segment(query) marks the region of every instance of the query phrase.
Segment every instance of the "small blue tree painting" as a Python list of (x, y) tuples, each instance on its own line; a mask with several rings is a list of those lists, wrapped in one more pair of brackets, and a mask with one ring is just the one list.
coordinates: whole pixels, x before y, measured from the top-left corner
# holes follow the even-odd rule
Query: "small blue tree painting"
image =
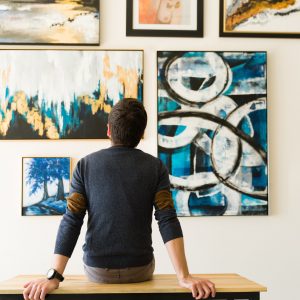
[(23, 216), (63, 215), (66, 209), (66, 198), (69, 194), (70, 174), (70, 158), (64, 157), (41, 157), (29, 158), (23, 158), (23, 190), (22, 213)]

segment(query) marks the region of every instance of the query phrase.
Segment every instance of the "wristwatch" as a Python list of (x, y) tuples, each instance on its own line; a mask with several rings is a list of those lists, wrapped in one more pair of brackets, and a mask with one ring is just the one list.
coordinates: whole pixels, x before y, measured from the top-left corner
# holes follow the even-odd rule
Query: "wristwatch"
[(60, 273), (55, 270), (55, 269), (52, 268), (48, 270), (47, 275), (47, 279), (50, 280), (55, 278), (59, 280), (61, 283), (64, 279), (64, 278)]

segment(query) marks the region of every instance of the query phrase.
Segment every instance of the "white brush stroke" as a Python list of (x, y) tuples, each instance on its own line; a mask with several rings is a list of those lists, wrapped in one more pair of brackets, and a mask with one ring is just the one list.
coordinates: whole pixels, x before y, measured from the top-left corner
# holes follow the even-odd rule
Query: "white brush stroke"
[[(221, 57), (217, 53), (211, 52), (204, 52), (202, 57), (181, 57), (172, 62), (168, 70), (167, 76), (167, 80), (172, 89), (180, 96), (194, 103), (205, 103), (213, 99), (219, 95), (230, 83), (227, 82), (233, 77), (229, 76), (231, 70)], [(211, 76), (216, 76), (215, 80), (209, 87), (195, 91), (184, 86), (182, 82), (182, 78), (187, 77), (191, 77), (206, 78), (207, 81)], [(199, 61), (203, 61), (203, 64), (199, 65)]]
[[(23, 91), (28, 97), (32, 97), (38, 94), (40, 106), (44, 98), (47, 107), (51, 107), (51, 104), (59, 104), (64, 101), (67, 111), (76, 96), (91, 95), (98, 87), (99, 80), (103, 81), (108, 87), (108, 95), (116, 104), (120, 99), (120, 95), (123, 91), (123, 87), (116, 79), (117, 67), (121, 66), (126, 69), (134, 69), (140, 77), (142, 70), (142, 52), (130, 51), (3, 51), (0, 51), (0, 77), (2, 73), (2, 79), (0, 82), (0, 103), (5, 101), (5, 91), (8, 86), (11, 96), (19, 91)], [(105, 78), (103, 74), (104, 70), (103, 60), (105, 55), (109, 56), (110, 66), (110, 71), (116, 74), (109, 79)]]

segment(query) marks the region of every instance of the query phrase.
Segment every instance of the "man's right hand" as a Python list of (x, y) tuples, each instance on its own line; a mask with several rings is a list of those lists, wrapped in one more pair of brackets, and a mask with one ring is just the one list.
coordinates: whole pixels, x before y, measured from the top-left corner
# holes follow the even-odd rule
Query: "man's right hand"
[(59, 280), (55, 279), (47, 280), (49, 279), (44, 278), (43, 279), (39, 279), (31, 281), (25, 284), (24, 287), (23, 295), (25, 300), (44, 300), (46, 295), (50, 293), (59, 287)]
[(179, 279), (179, 285), (185, 288), (187, 288), (191, 290), (192, 294), (195, 299), (206, 299), (210, 296), (214, 298), (216, 294), (215, 285), (211, 281), (204, 279), (197, 278), (190, 275), (187, 276), (187, 277)]

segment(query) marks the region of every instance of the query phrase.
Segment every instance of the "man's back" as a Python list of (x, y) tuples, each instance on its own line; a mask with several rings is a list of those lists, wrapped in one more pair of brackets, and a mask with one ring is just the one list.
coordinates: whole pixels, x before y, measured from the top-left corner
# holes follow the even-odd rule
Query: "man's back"
[[(84, 260), (85, 264), (92, 267), (111, 268), (121, 268), (145, 265), (153, 259), (153, 253), (151, 235), (152, 212), (157, 194), (162, 191), (169, 191), (169, 183), (167, 171), (160, 160), (135, 148), (120, 146), (114, 146), (91, 154), (80, 160), (75, 169), (71, 186), (71, 195), (68, 201), (68, 207), (73, 214), (83, 215), (83, 206), (88, 213), (88, 227), (86, 235), (86, 242), (84, 246)], [(65, 253), (69, 251), (67, 248), (72, 246), (72, 243), (61, 242), (58, 235), (56, 253)], [(164, 213), (158, 216), (159, 220), (164, 215), (170, 217), (170, 206)], [(62, 222), (60, 232), (65, 232), (63, 226), (69, 226), (70, 222)], [(176, 235), (181, 236), (181, 230), (177, 230)], [(174, 208), (171, 213), (176, 217)]]
[[(85, 175), (84, 182), (88, 203), (89, 224), (87, 234), (87, 243), (89, 250), (88, 255), (85, 251), (85, 263), (91, 266), (105, 266), (111, 268), (131, 267), (138, 266), (149, 263), (152, 259), (151, 234), (152, 210), (154, 198), (159, 182), (160, 166), (159, 161), (155, 158), (141, 151), (134, 148), (116, 146), (92, 154), (88, 156), (83, 160), (85, 171)], [(97, 263), (93, 261), (97, 259)]]

